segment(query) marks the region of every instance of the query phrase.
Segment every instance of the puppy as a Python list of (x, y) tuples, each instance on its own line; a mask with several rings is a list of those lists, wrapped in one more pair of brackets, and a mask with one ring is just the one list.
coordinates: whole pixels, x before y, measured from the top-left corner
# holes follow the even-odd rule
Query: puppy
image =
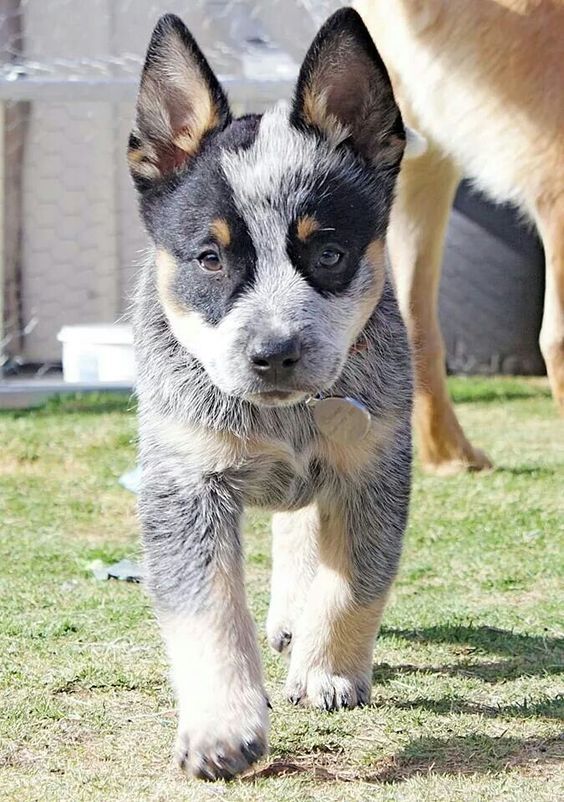
[(446, 385), (444, 351), (437, 315), (437, 300), (445, 230), (456, 188), (463, 173), (494, 199), (511, 202), (536, 225), (543, 242), (546, 259), (546, 291), (540, 342), (555, 402), (564, 413), (564, 0), (395, 0), (358, 0), (357, 5), (384, 57), (405, 119), (423, 133), (428, 143), (426, 153), (403, 169), (390, 227), (389, 244), (400, 304), (417, 354), (415, 421), (423, 463), (427, 468), (440, 473), (492, 467), (487, 456), (468, 442), (451, 406)]
[(367, 703), (370, 696), (373, 643), (398, 563), (407, 514), (410, 483), (411, 366), (407, 339), (384, 259), (384, 240), (406, 135), (384, 65), (357, 12), (344, 8), (327, 21), (305, 56), (291, 105), (282, 104), (261, 116), (232, 117), (224, 92), (189, 32), (176, 16), (163, 16), (153, 33), (141, 79), (135, 128), (129, 142), (129, 162), (153, 252), (141, 275), (135, 305), (142, 484), (140, 507), (149, 583), (168, 650), (179, 709), (177, 761), (193, 775), (209, 779), (233, 777), (258, 759), (267, 749), (268, 709), (254, 625), (245, 600), (240, 518), (248, 504), (276, 511), (273, 526), (273, 574), (267, 638), (276, 650), (291, 652), (286, 691), (288, 700), (330, 710)]

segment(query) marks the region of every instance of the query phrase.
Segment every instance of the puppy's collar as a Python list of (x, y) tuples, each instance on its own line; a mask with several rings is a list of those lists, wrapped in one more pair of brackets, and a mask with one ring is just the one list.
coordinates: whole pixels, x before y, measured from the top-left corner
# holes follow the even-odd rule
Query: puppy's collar
[[(328, 396), (319, 393), (307, 399), (306, 404), (313, 408), (313, 417), (318, 429), (324, 437), (343, 446), (356, 444), (362, 440), (368, 433), (371, 423), (371, 415), (366, 406), (356, 399), (350, 397)], [(362, 335), (354, 344), (350, 350), (351, 356), (368, 350), (368, 343), (366, 337)]]

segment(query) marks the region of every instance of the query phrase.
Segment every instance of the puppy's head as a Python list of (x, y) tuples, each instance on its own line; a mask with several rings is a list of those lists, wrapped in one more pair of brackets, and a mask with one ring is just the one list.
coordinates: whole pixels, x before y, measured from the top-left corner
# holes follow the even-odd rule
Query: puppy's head
[(139, 192), (144, 223), (156, 247), (156, 280), (162, 305), (175, 338), (199, 360), (215, 384), (224, 392), (264, 405), (295, 403), (309, 394), (331, 386), (339, 376), (351, 348), (379, 300), (384, 280), (384, 240), (395, 181), (405, 144), (405, 132), (384, 65), (359, 15), (349, 8), (335, 13), (319, 32), (302, 65), (292, 104), (280, 105), (263, 115), (233, 119), (223, 90), (184, 24), (171, 14), (162, 18), (154, 31), (143, 72), (138, 101), (136, 125), (129, 142), (129, 165)]

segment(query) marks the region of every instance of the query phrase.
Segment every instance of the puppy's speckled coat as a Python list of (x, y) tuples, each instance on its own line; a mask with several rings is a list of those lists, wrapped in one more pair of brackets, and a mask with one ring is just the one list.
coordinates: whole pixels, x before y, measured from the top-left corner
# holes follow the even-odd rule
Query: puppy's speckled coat
[[(347, 8), (334, 15), (320, 31), (303, 64), (292, 105), (280, 105), (264, 115), (233, 119), (221, 87), (182, 22), (172, 15), (162, 18), (153, 34), (141, 83), (136, 125), (130, 139), (129, 161), (140, 196), (141, 213), (155, 249), (140, 278), (135, 311), (143, 479), (140, 506), (150, 585), (169, 652), (179, 706), (178, 758), (194, 775), (210, 778), (233, 776), (260, 757), (267, 748), (268, 711), (254, 627), (245, 602), (240, 526), (245, 505), (274, 509), (272, 597), (268, 620), (269, 640), (275, 649), (292, 651), (286, 691), (290, 699), (330, 710), (368, 702), (373, 642), (400, 555), (409, 497), (411, 372), (406, 336), (384, 261), (384, 238), (406, 136), (384, 66), (358, 15)], [(358, 399), (372, 414), (371, 430), (361, 442), (341, 445), (318, 431), (306, 398), (319, 392)]]

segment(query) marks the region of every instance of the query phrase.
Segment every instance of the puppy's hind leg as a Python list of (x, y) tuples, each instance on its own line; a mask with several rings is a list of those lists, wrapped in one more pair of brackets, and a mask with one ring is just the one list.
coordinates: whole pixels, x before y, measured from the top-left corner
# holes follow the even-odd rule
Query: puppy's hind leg
[(402, 165), (388, 233), (388, 241), (400, 307), (409, 333), (414, 352), (416, 387), (414, 418), (421, 460), (426, 469), (439, 473), (450, 473), (466, 469), (478, 470), (491, 467), (491, 463), (484, 453), (469, 443), (458, 421), (448, 394), (444, 358), (444, 346), (438, 320), (437, 304), (446, 227), (459, 176), (455, 165), (429, 141), (428, 150), (418, 158), (406, 159)]
[(364, 480), (342, 491), (343, 495), (332, 493), (319, 499), (320, 523), (318, 540), (319, 548), (319, 566), (310, 587), (304, 607), (295, 627), (286, 693), (290, 701), (328, 710), (353, 707), (368, 703), (370, 698), (373, 645), (400, 556), (402, 536), (406, 521), (409, 492), (408, 434), (404, 434), (404, 446), (399, 448), (397, 457), (367, 468)]
[(282, 653), (290, 651), (295, 623), (301, 613), (312, 580), (318, 565), (318, 554), (317, 541), (319, 525), (319, 517), (316, 505), (311, 505), (295, 512), (274, 514), (272, 524), (272, 561), (271, 596), (267, 622), (267, 634), (270, 645), (275, 650)]

